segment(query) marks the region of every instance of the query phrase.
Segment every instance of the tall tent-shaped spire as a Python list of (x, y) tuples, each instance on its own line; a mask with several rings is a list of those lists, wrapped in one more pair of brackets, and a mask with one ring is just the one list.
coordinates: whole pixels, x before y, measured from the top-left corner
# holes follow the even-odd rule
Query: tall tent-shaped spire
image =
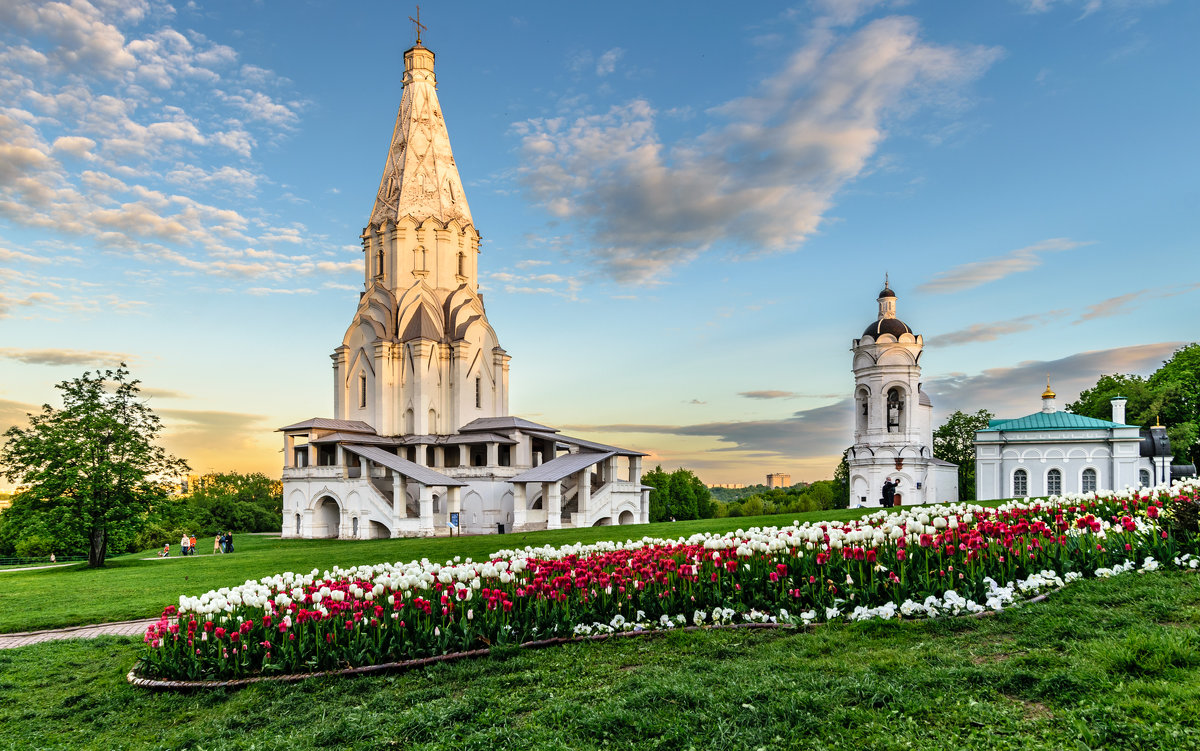
[(431, 217), (444, 223), (456, 219), (462, 224), (473, 224), (437, 95), (433, 53), (418, 42), (404, 56), (403, 93), (381, 181), (371, 214), (370, 225), (377, 225), (409, 215), (419, 222)]

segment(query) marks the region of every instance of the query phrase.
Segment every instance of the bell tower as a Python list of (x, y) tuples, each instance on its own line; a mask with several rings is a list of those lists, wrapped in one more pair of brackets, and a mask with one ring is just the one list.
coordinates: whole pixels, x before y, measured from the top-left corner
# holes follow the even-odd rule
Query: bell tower
[(401, 102), (369, 220), (360, 236), (363, 252), (364, 286), (355, 315), (340, 346), (333, 353), (336, 418), (367, 422), (381, 435), (449, 434), (476, 418), (507, 415), (509, 359), (488, 321), (477, 283), (481, 237), (473, 223), (437, 94), (433, 54), (419, 39), (404, 55)]
[(906, 504), (923, 502), (928, 488), (927, 468), (932, 457), (931, 400), (921, 389), (921, 360), (924, 339), (896, 316), (897, 296), (887, 280), (877, 297), (878, 316), (852, 344), (854, 378), (854, 444), (849, 454), (852, 505), (879, 505), (884, 481), (890, 478), (901, 480), (898, 492)]

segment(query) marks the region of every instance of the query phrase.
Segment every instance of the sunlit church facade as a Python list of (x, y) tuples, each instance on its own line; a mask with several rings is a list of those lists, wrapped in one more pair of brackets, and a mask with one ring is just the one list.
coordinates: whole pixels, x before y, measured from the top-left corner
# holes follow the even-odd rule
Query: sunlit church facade
[(509, 357), (488, 320), (478, 282), (480, 236), (472, 219), (437, 96), (433, 52), (418, 43), (404, 54), (403, 89), (399, 111), (369, 223), (361, 235), (364, 261), (364, 291), (343, 340), (333, 353), (333, 418), (313, 418), (284, 427), (284, 537), (357, 539), (444, 534), (454, 526), (466, 534), (648, 522), (648, 489), (640, 485), (642, 453), (562, 435), (558, 430), (509, 415)]

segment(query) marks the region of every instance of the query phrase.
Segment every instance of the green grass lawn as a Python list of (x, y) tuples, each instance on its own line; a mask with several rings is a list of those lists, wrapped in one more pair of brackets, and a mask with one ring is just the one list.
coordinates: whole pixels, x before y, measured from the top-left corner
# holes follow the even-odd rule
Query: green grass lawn
[(855, 518), (878, 508), (637, 525), (461, 537), (391, 539), (366, 541), (292, 540), (236, 534), (234, 555), (202, 555), (184, 558), (176, 554), (166, 559), (155, 558), (157, 549), (113, 558), (100, 570), (81, 566), (6, 573), (0, 570), (0, 633), (7, 633), (159, 616), (164, 606), (177, 603), (180, 594), (195, 595), (224, 586), (234, 586), (277, 573), (417, 559), (444, 561), (457, 555), (479, 560), (502, 548), (567, 544), (579, 542), (685, 536), (704, 531), (723, 532), (754, 526), (790, 524), (794, 520), (835, 520)]
[(1194, 572), (1173, 572), (1081, 581), (1046, 600), (990, 618), (830, 625), (809, 631), (680, 633), (515, 653), (384, 676), (315, 679), (297, 684), (257, 685), (238, 691), (157, 694), (129, 687), (123, 679), (141, 647), (134, 639), (76, 640), (0, 651), (0, 749), (250, 749), (382, 748), (463, 749), (724, 748), (867, 749), (1200, 749), (1200, 577)]

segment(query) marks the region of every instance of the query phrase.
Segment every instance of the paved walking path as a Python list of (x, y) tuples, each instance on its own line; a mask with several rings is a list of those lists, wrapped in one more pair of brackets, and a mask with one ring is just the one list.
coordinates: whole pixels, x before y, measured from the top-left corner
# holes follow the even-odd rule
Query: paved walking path
[(50, 564), (13, 568), (8, 568), (0, 569), (0, 573), (27, 571), (54, 568), (58, 568), (77, 565), (85, 563), (87, 561), (76, 561), (70, 562)]
[(49, 630), (0, 634), (0, 649), (21, 647), (47, 641), (78, 638), (93, 638), (104, 635), (133, 636), (141, 636), (150, 624), (157, 622), (156, 618), (81, 626)]

